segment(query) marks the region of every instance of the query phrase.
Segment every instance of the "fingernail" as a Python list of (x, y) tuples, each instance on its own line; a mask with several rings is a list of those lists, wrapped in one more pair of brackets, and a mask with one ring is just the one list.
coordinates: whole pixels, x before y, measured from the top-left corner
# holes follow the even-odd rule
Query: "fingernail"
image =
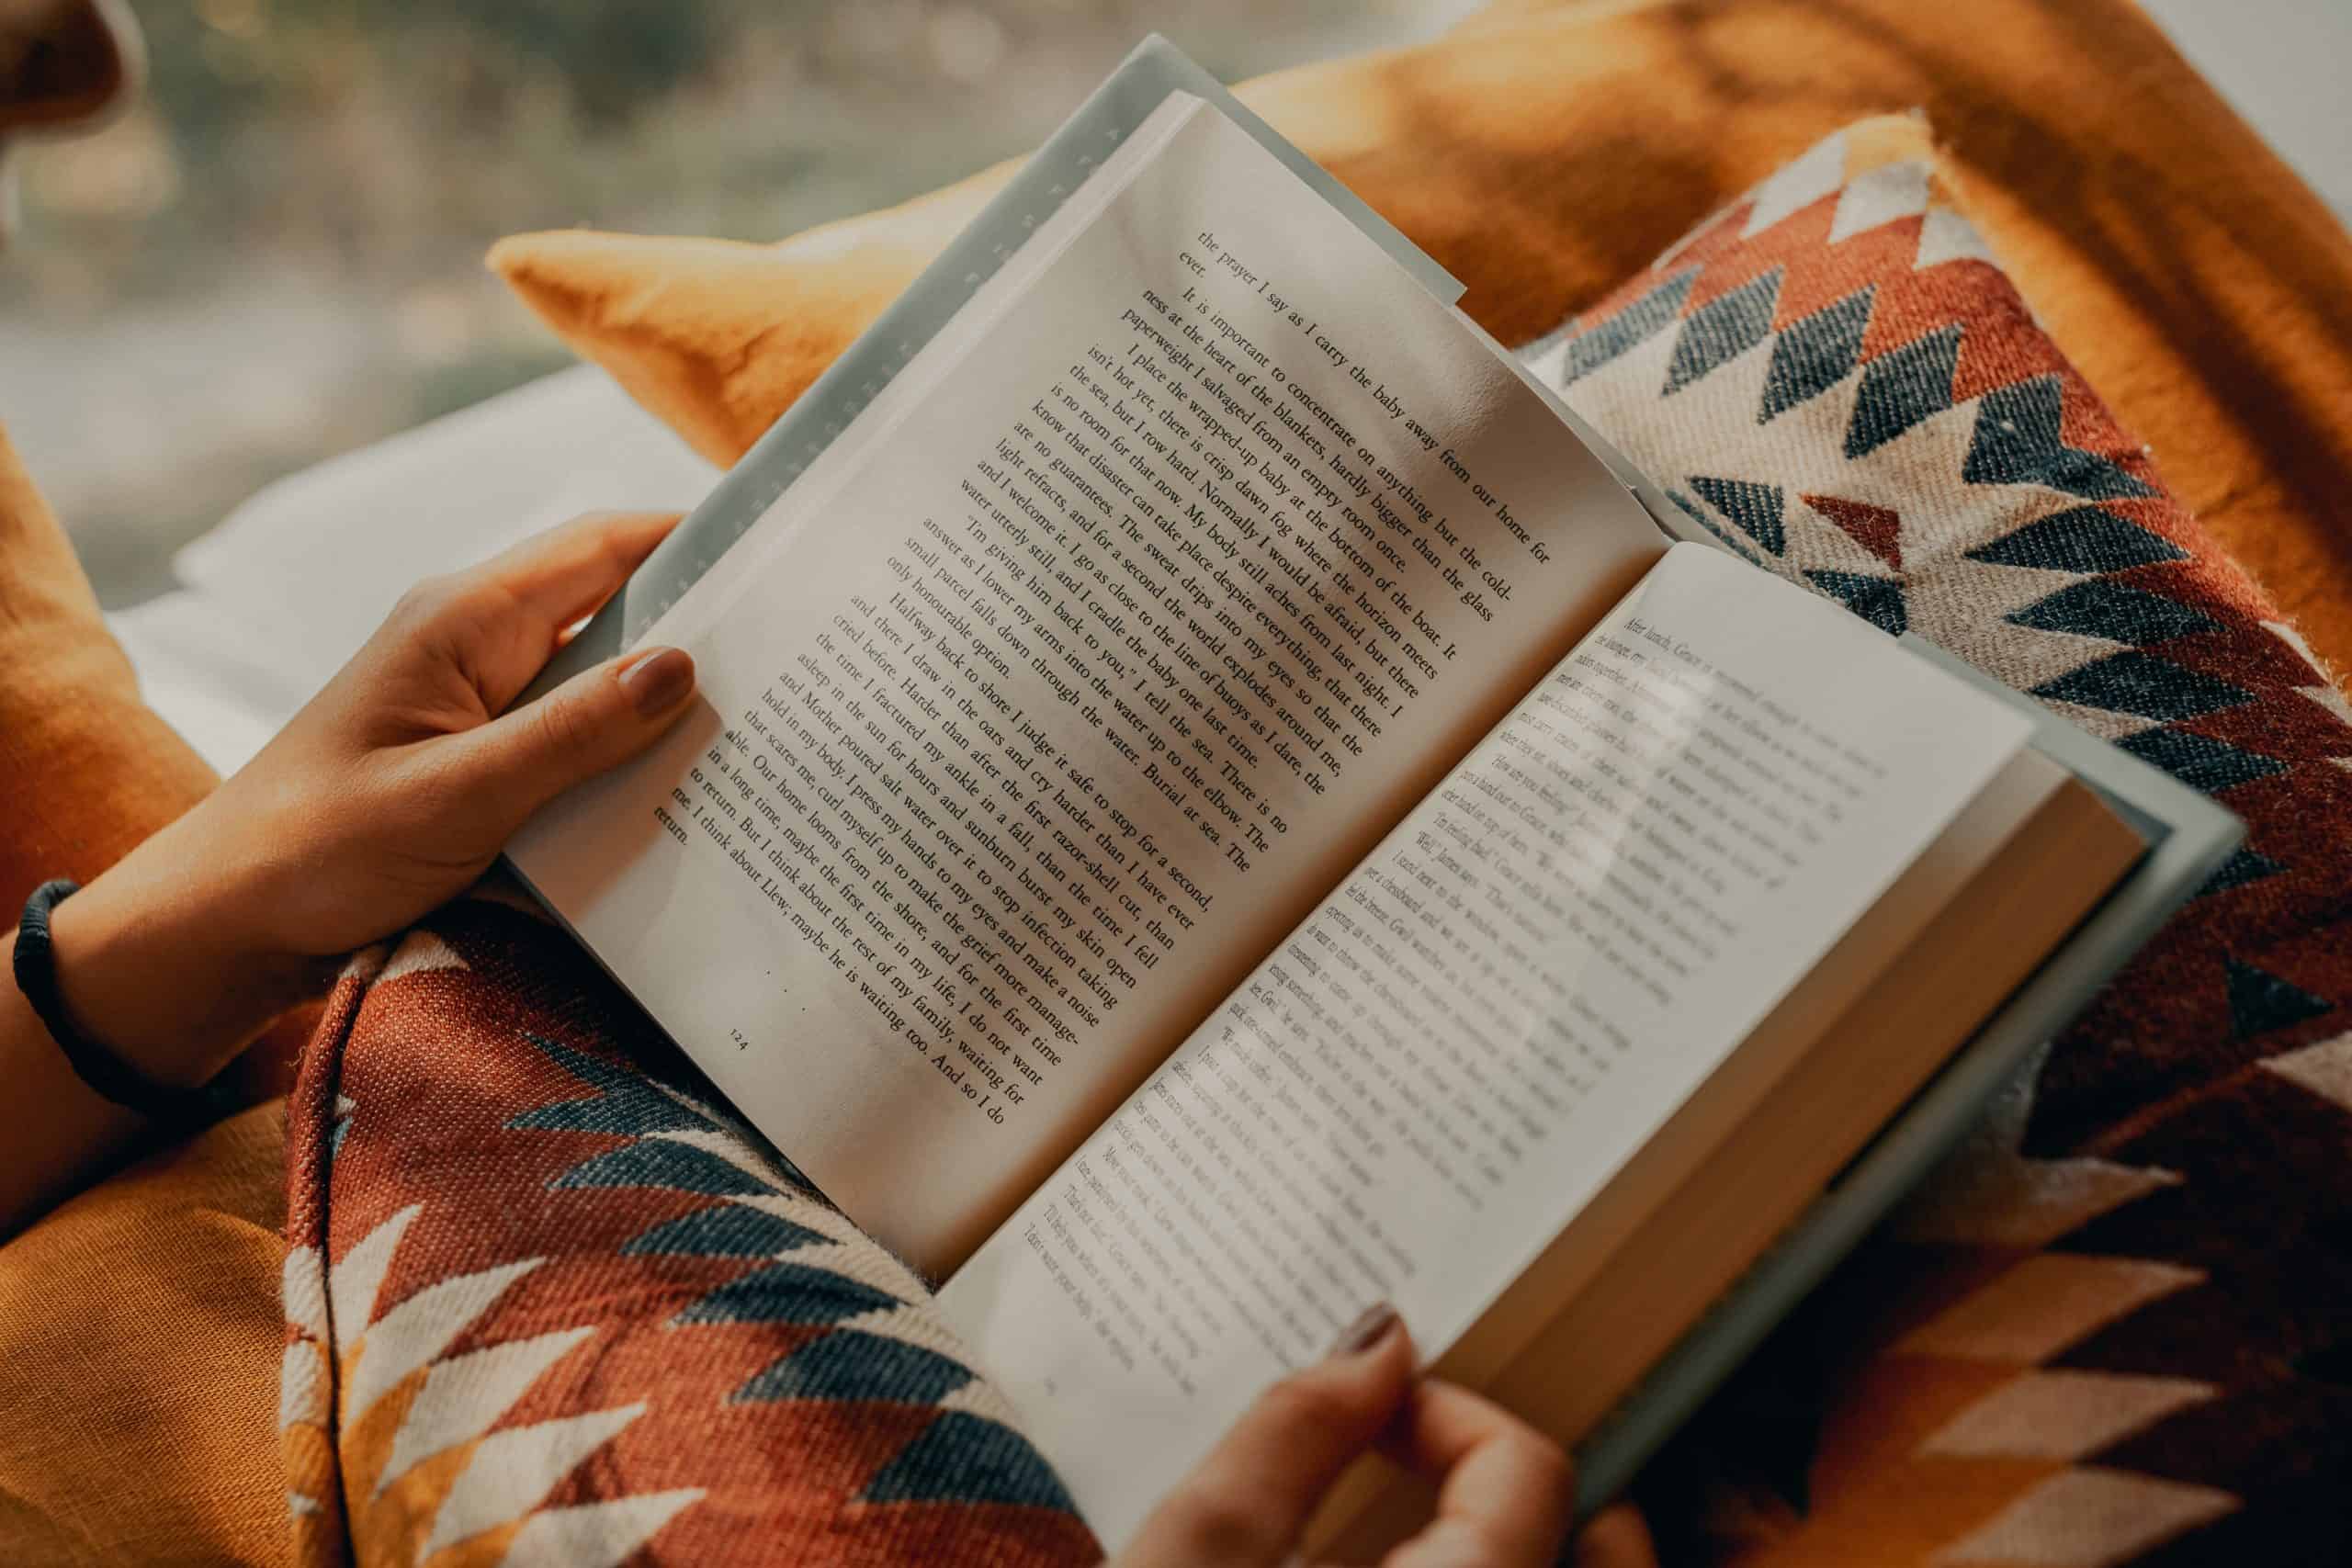
[(1385, 1338), (1398, 1322), (1398, 1315), (1395, 1308), (1385, 1300), (1368, 1307), (1339, 1335), (1326, 1359), (1359, 1354), (1370, 1349)]
[(619, 683), (641, 716), (654, 717), (676, 706), (694, 689), (695, 665), (690, 656), (676, 648), (659, 648), (640, 653), (623, 667), (618, 675)]

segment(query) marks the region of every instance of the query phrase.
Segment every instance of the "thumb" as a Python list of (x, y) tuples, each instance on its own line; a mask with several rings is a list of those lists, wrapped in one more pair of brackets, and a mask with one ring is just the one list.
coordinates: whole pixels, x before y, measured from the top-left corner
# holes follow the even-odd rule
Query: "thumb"
[(1147, 1520), (1121, 1562), (1131, 1566), (1216, 1562), (1272, 1567), (1288, 1561), (1323, 1496), (1353, 1460), (1368, 1450), (1411, 1393), (1415, 1353), (1396, 1314), (1384, 1303), (1366, 1313), (1324, 1359), (1270, 1387)]
[(650, 746), (686, 709), (695, 683), (692, 657), (673, 647), (634, 651), (582, 672), (534, 701), (515, 708), (463, 737), (469, 786), (508, 823), (516, 826), (561, 792), (632, 758)]

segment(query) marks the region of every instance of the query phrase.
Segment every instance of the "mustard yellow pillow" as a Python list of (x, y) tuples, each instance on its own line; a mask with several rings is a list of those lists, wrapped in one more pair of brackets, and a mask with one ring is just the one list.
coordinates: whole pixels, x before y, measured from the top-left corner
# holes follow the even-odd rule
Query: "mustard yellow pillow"
[(283, 1258), (283, 1103), (257, 1106), (95, 1187), (0, 1248), (0, 1562), (45, 1565), (274, 1564), (285, 1562), (289, 1538), (277, 1418), (283, 1331), (278, 1288)]
[[(283, 1206), (282, 1109), (274, 1102), (248, 1111), (95, 1188), (0, 1247), (0, 1563), (277, 1562), (288, 1539), (275, 1420), (282, 1324), (277, 1302)], [(65, 536), (0, 432), (0, 914), (10, 920), (34, 886), (55, 874), (87, 879), (213, 787), (211, 771), (141, 699), (130, 666), (108, 632)], [(295, 1025), (254, 1062), (253, 1079), (266, 1085)]]
[(0, 428), (0, 798), (8, 803), (0, 825), (0, 907), (10, 918), (40, 882), (61, 874), (86, 880), (212, 789), (216, 778), (199, 757), (141, 702), (130, 664), (110, 634), (62, 530)]

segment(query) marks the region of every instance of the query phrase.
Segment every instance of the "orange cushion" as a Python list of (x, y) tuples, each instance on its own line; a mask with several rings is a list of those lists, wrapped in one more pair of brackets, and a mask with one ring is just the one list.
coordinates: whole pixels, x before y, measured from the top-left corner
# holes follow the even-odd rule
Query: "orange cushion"
[(206, 1563), (278, 1564), (290, 1542), (277, 1417), (283, 1332), (278, 1287), (283, 1258), (283, 1102), (272, 1102), (250, 1110), (91, 1189), (0, 1249), (0, 1562), (33, 1564)]
[(211, 790), (215, 775), (183, 739), (141, 702), (131, 666), (107, 628), (64, 535), (0, 429), (0, 798), (8, 802), (5, 823), (0, 823), (0, 908), (13, 913), (40, 882), (62, 874), (85, 881)]
[[(2056, 339), (2154, 451), (2178, 492), (2339, 669), (2352, 667), (2352, 545), (2333, 526), (2352, 451), (2352, 239), (2128, 0), (1507, 0), (1425, 47), (1283, 72), (1244, 85), (1239, 95), (1469, 284), (1465, 308), (1505, 342), (1523, 341), (1592, 302), (1699, 220), (1837, 128), (1873, 112), (1924, 107), (1979, 224)], [(775, 247), (568, 232), (510, 238), (492, 263), (562, 335), (714, 460), (732, 461), (941, 247), (1008, 174), (1009, 165), (894, 209), (827, 226)]]
[[(282, 1332), (277, 1292), (282, 1253), (282, 1110), (275, 1104), (252, 1110), (98, 1186), (0, 1247), (0, 1562), (277, 1562), (288, 1539), (274, 1421)], [(12, 914), (38, 882), (61, 874), (86, 880), (212, 788), (211, 771), (140, 698), (130, 667), (107, 629), (65, 537), (0, 432), (0, 908)]]

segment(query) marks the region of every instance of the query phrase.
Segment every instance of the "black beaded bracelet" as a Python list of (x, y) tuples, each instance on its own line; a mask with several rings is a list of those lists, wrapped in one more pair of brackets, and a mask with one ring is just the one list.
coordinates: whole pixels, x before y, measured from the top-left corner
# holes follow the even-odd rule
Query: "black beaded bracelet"
[(80, 889), (73, 880), (58, 879), (41, 885), (28, 899), (18, 927), (13, 960), (15, 984), (47, 1030), (73, 1071), (90, 1090), (110, 1102), (153, 1120), (182, 1123), (209, 1122), (236, 1108), (233, 1097), (219, 1080), (188, 1090), (156, 1084), (104, 1046), (83, 1036), (70, 1021), (57, 981), (51, 929), (54, 908)]

